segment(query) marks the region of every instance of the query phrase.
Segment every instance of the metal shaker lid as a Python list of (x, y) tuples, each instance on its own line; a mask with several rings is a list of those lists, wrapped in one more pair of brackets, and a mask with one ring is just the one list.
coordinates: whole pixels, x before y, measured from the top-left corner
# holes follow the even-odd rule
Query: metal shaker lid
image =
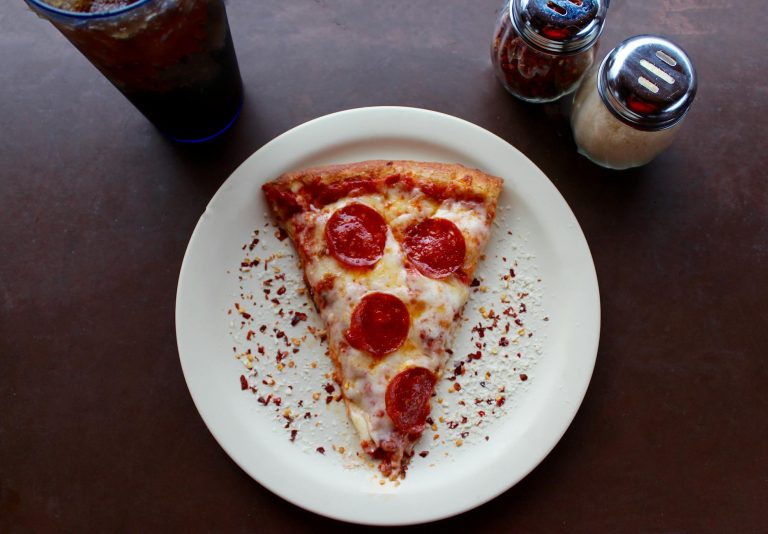
[(510, 18), (518, 33), (528, 44), (544, 52), (558, 54), (574, 54), (588, 49), (596, 42), (603, 28), (609, 0), (510, 0)]
[(693, 65), (683, 49), (658, 36), (642, 35), (625, 40), (610, 52), (600, 66), (597, 77), (598, 92), (608, 108), (617, 118), (638, 129), (651, 131), (664, 129), (673, 126), (686, 114), (696, 94), (697, 80)]

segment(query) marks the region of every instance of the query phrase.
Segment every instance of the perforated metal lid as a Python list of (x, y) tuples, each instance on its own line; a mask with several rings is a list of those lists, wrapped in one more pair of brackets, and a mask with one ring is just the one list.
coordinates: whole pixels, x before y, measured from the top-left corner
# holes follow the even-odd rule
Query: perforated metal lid
[(694, 99), (697, 88), (697, 79), (693, 65), (683, 49), (658, 36), (642, 35), (625, 40), (608, 54), (601, 64), (597, 78), (598, 91), (609, 110), (619, 119), (638, 129), (653, 131), (671, 127), (685, 115)]
[(556, 54), (575, 54), (590, 48), (596, 41), (602, 31), (609, 0), (510, 0), (510, 18), (518, 34), (530, 45), (544, 52)]

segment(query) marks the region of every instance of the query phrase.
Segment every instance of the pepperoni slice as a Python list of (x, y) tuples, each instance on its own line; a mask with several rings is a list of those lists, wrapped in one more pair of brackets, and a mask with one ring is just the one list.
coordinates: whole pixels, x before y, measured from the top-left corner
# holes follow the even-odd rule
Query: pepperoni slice
[(381, 215), (373, 209), (365, 205), (357, 203), (352, 203), (334, 212), (327, 223), (325, 231), (325, 238), (329, 251), (339, 262), (352, 267), (372, 267), (383, 255), (387, 234), (387, 224)]
[(435, 375), (427, 369), (422, 367), (412, 367), (396, 375), (390, 382), (386, 391), (385, 400), (387, 413), (392, 420), (396, 428), (406, 434), (419, 434), (424, 430), (426, 419), (430, 411), (430, 400), (436, 381)]
[(379, 358), (395, 351), (402, 346), (408, 334), (410, 325), (410, 315), (404, 303), (398, 298), (390, 294), (375, 292), (367, 295), (357, 304), (352, 314), (350, 327), (346, 334), (346, 338), (355, 349), (368, 351), (373, 356)]
[(415, 225), (408, 230), (404, 243), (404, 248), (408, 258), (422, 274), (428, 277), (438, 279), (448, 277), (463, 266), (466, 252), (466, 246), (464, 238), (461, 232), (453, 222), (443, 218), (429, 218)]

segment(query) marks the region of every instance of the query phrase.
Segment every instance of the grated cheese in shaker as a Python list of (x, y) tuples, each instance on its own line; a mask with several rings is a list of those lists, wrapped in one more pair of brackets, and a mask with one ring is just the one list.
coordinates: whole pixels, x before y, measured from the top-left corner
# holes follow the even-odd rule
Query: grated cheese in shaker
[(661, 37), (642, 35), (627, 39), (609, 53), (598, 68), (589, 74), (576, 94), (571, 116), (573, 134), (580, 153), (599, 165), (613, 169), (624, 169), (647, 164), (672, 143), (695, 96), (697, 84), (694, 68), (684, 51)]

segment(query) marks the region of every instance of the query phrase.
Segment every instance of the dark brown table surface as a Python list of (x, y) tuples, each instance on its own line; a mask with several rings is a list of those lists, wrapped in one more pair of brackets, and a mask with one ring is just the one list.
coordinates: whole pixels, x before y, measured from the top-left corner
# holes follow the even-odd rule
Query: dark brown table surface
[(492, 24), (501, 0), (465, 1), (231, 0), (228, 8), (247, 95), (244, 113), (230, 134), (205, 146), (185, 147), (168, 143), (52, 26), (32, 15), (19, 0), (0, 5), (0, 165), (0, 532), (310, 531), (337, 528), (338, 523), (301, 510), (268, 492), (237, 467), (212, 438), (192, 403), (179, 366), (174, 329), (174, 302), (178, 273), (189, 236), (212, 194), (245, 158), (275, 136), (307, 120), (338, 110), (373, 105), (404, 105), (437, 110), (472, 121), (514, 144), (546, 173), (574, 210), (592, 250), (599, 280), (604, 321), (594, 377), (578, 415), (557, 447), (528, 477), (489, 504), (438, 525), (485, 531), (556, 532), (766, 532), (768, 495), (768, 95), (765, 31), (768, 21), (764, 1), (666, 0), (613, 2), (599, 55), (631, 34), (654, 32), (671, 38), (688, 50), (700, 74), (700, 91), (683, 132), (671, 150), (645, 168), (619, 173), (599, 169), (577, 154), (561, 105), (528, 106), (507, 95), (493, 77), (488, 53)]

